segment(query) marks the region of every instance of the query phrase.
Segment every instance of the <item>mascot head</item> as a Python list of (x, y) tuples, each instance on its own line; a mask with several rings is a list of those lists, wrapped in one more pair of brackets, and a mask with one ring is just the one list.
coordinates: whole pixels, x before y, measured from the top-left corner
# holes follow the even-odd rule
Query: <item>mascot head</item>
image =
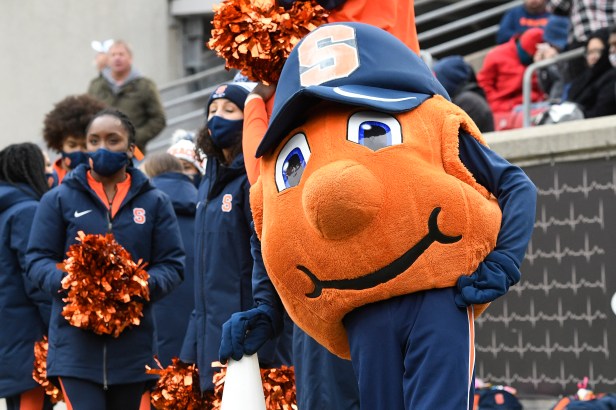
[(446, 91), (419, 57), (393, 36), (380, 29), (360, 23), (337, 23), (321, 26), (302, 39), (291, 53), (281, 73), (269, 127), (256, 154), (262, 157), (260, 178), (250, 191), (256, 231), (262, 242), (263, 259), (271, 279), (292, 319), (309, 334), (335, 354), (348, 358), (349, 348), (342, 320), (347, 312), (365, 304), (427, 289), (454, 286), (459, 276), (471, 274), (494, 246), (500, 225), (500, 211), (496, 202), (461, 163), (458, 152), (458, 135), (484, 141), (469, 116), (450, 102)]

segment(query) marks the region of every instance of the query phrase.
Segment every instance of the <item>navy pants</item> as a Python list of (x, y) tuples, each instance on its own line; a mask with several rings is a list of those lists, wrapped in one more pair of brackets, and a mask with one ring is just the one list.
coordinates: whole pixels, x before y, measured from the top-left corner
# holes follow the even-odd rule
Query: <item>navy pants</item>
[(146, 382), (142, 382), (117, 385), (111, 385), (105, 390), (101, 384), (82, 379), (67, 377), (61, 377), (61, 382), (68, 408), (75, 410), (139, 410), (143, 393), (146, 391)]
[(472, 308), (461, 309), (454, 303), (454, 288), (446, 288), (414, 293), (363, 306), (346, 315), (343, 321), (348, 334), (353, 366), (358, 379), (361, 407), (367, 409), (407, 410), (460, 409), (471, 409), (474, 391), (474, 329)]
[(295, 369), (297, 404), (300, 410), (324, 409), (347, 410), (359, 410), (359, 393), (356, 378), (350, 361), (339, 358), (331, 353), (298, 327), (294, 325), (293, 336), (293, 361)]

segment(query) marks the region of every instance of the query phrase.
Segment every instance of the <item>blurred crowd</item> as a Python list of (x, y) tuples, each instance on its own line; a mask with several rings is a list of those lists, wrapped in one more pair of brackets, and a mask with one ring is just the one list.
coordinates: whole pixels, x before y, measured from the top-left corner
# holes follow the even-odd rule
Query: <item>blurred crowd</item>
[[(616, 7), (615, 2), (526, 0), (522, 4), (507, 11), (502, 18), (496, 38), (497, 44), (487, 52), (477, 73), (461, 56), (448, 56), (434, 63), (433, 69), (437, 77), (444, 85), (456, 104), (465, 109), (484, 132), (520, 128), (523, 124), (523, 87), (524, 73), (529, 65), (542, 61), (549, 60), (553, 62), (536, 70), (530, 78), (530, 99), (531, 125), (538, 125), (605, 116), (616, 114)], [(559, 59), (560, 54), (583, 47), (583, 57)]]

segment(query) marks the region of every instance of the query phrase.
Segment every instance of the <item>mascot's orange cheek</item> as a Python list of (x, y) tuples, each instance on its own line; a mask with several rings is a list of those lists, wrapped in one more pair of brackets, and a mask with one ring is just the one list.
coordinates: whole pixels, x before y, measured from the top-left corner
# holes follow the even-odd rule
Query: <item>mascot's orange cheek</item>
[[(305, 134), (312, 153), (298, 186), (278, 192), (274, 176), (278, 151), (263, 158), (260, 181), (251, 192), (255, 224), (262, 241), (262, 253), (269, 274), (291, 316), (305, 330), (336, 354), (346, 357), (346, 337), (340, 323), (344, 314), (358, 306), (387, 298), (430, 288), (452, 286), (460, 275), (471, 273), (494, 245), (500, 219), (498, 206), (475, 188), (444, 171), (442, 130), (446, 115), (437, 123), (426, 122), (422, 109), (430, 100), (414, 111), (396, 117), (402, 126), (403, 144), (374, 151), (347, 140), (347, 118), (357, 110), (334, 106), (314, 113), (314, 121), (309, 120), (299, 131)], [(458, 138), (457, 131), (449, 138)]]

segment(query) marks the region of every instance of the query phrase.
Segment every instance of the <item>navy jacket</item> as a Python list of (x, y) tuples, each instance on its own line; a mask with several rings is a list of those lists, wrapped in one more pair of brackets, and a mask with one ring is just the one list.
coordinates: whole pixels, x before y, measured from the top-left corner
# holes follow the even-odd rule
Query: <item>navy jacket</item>
[(39, 385), (32, 378), (34, 357), (33, 344), (42, 339), (47, 330), (51, 306), (51, 298), (36, 288), (25, 276), (25, 253), (33, 219), (38, 203), (36, 196), (26, 184), (13, 185), (0, 181), (0, 352), (0, 397), (14, 396)]
[(172, 357), (179, 357), (183, 341), (194, 305), (194, 237), (195, 215), (198, 191), (189, 177), (181, 173), (164, 173), (152, 179), (152, 184), (169, 196), (175, 212), (186, 254), (183, 283), (174, 290), (167, 296), (154, 304), (158, 341), (158, 359), (164, 367), (170, 365)]
[(154, 366), (153, 357), (156, 353), (156, 338), (152, 303), (145, 303), (140, 325), (124, 330), (117, 338), (107, 335), (100, 335), (73, 326), (60, 314), (64, 305), (61, 292), (61, 280), (65, 274), (55, 266), (64, 259), (69, 246), (77, 242), (75, 238), (80, 230), (88, 234), (104, 234), (111, 230), (117, 240), (132, 256), (135, 261), (141, 259), (148, 264), (146, 269), (150, 276), (148, 281), (151, 301), (156, 301), (170, 292), (181, 283), (183, 276), (184, 253), (176, 218), (169, 199), (166, 195), (152, 186), (145, 175), (136, 169), (130, 168), (131, 186), (116, 215), (112, 219), (106, 206), (88, 184), (86, 174), (88, 167), (82, 164), (65, 177), (62, 184), (44, 195), (35, 216), (26, 259), (29, 278), (39, 287), (53, 296), (52, 309), (49, 331), (49, 349), (47, 361), (48, 376), (69, 376), (88, 380), (105, 385), (132, 383), (156, 378), (145, 374), (143, 367), (147, 364)]
[[(243, 155), (239, 154), (229, 167), (224, 167), (214, 158), (208, 158), (205, 175), (200, 186), (197, 208), (195, 234), (195, 308), (182, 350), (181, 360), (197, 364), (200, 372), (201, 391), (213, 390), (212, 377), (215, 370), (211, 366), (218, 358), (223, 323), (227, 321), (233, 313), (247, 310), (253, 307), (251, 279), (253, 264), (250, 245), (252, 216), (249, 201), (249, 184), (244, 166)], [(280, 364), (275, 356), (274, 341), (267, 344), (258, 351), (259, 360), (263, 365), (275, 367)]]

